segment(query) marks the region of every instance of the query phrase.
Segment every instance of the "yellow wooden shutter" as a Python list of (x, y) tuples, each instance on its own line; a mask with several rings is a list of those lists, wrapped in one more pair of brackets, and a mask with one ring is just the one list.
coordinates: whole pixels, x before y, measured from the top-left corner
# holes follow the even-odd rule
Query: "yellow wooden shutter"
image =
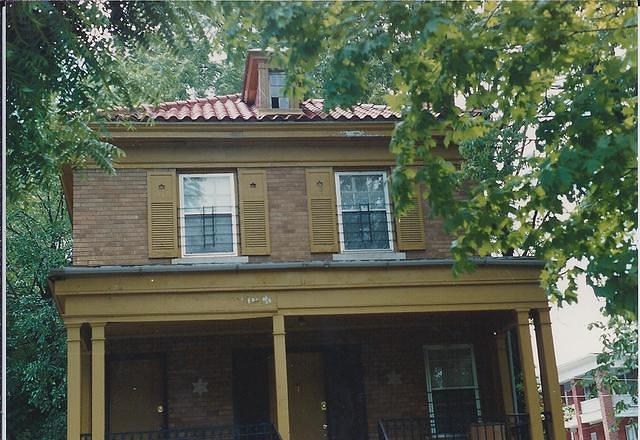
[(407, 210), (404, 215), (396, 219), (397, 243), (398, 250), (424, 250), (426, 246), (425, 240), (424, 221), (421, 197), (417, 196), (414, 200), (414, 205)]
[(147, 175), (148, 224), (148, 236), (149, 258), (168, 258), (179, 256), (177, 233), (177, 203), (176, 176), (174, 171), (168, 171), (160, 172), (150, 171)]
[(271, 251), (270, 245), (268, 204), (266, 171), (262, 170), (239, 169), (239, 187), (241, 242), (243, 255), (269, 255)]
[(308, 203), (308, 209), (310, 240), (310, 248), (311, 252), (339, 252), (338, 240), (336, 206), (336, 196), (333, 178), (333, 173), (331, 168), (323, 168), (321, 169), (306, 169), (306, 187)]

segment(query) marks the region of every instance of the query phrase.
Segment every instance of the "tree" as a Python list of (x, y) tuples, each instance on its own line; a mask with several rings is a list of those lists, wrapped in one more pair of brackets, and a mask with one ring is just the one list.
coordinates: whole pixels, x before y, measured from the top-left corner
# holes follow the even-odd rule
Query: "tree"
[(8, 409), (8, 435), (15, 440), (46, 439), (65, 438), (66, 386), (66, 334), (47, 287), (46, 277), (50, 269), (69, 264), (71, 256), (71, 235), (69, 222), (59, 182), (56, 178), (43, 182), (40, 189), (24, 197), (22, 201), (15, 203), (7, 213), (7, 315), (7, 350), (8, 362), (6, 366)]
[[(349, 106), (365, 99), (372, 59), (389, 59), (390, 88), (385, 99), (403, 118), (393, 132), (390, 147), (398, 161), (392, 176), (392, 194), (399, 211), (407, 208), (421, 183), (426, 189), (423, 195), (435, 216), (442, 216), (446, 230), (453, 236), (452, 249), (455, 272), (474, 269), (470, 256), (531, 256), (545, 261), (540, 280), (552, 300), (561, 305), (577, 300), (577, 279), (583, 275), (598, 297), (605, 299), (604, 313), (611, 318), (608, 326), (615, 330), (611, 342), (637, 365), (637, 354), (624, 350), (637, 345), (637, 138), (637, 7), (632, 1), (604, 2), (489, 1), (485, 2), (289, 2), (247, 5), (241, 9), (226, 4), (226, 37), (241, 47), (249, 34), (262, 36), (261, 47), (271, 47), (278, 62), (289, 67), (289, 90), (300, 95), (311, 87), (305, 72), (312, 71), (323, 57), (328, 57), (323, 88), (326, 106)], [(458, 148), (464, 161), (460, 168), (433, 153), (439, 141), (433, 134), (440, 134), (445, 148)], [(604, 369), (610, 356), (604, 354), (600, 359)]]
[(112, 160), (120, 154), (117, 148), (100, 138), (101, 134), (90, 129), (89, 123), (99, 121), (106, 113), (98, 111), (188, 97), (187, 84), (200, 94), (209, 88), (232, 88), (240, 81), (233, 72), (239, 68), (231, 63), (210, 61), (212, 47), (199, 21), (206, 22), (199, 14), (207, 5), (192, 9), (190, 5), (164, 3), (34, 2), (15, 2), (8, 5), (8, 69), (8, 184), (9, 202), (7, 206), (7, 376), (9, 407), (8, 435), (15, 440), (66, 438), (66, 334), (47, 287), (46, 278), (51, 269), (71, 264), (71, 231), (58, 176), (61, 164), (81, 165), (88, 160), (96, 161), (107, 173), (113, 171)]
[(8, 198), (10, 202), (37, 188), (39, 182), (57, 174), (62, 164), (79, 165), (90, 159), (109, 172), (113, 172), (112, 161), (121, 153), (115, 146), (101, 139), (100, 133), (91, 129), (88, 123), (103, 121), (107, 112), (118, 107), (130, 108), (142, 102), (152, 102), (155, 96), (148, 81), (145, 87), (135, 87), (134, 79), (124, 67), (132, 67), (152, 41), (161, 41), (165, 47), (185, 52), (195, 41), (199, 50), (212, 40), (207, 31), (215, 11), (210, 3), (132, 2), (12, 2), (7, 4), (7, 164)]

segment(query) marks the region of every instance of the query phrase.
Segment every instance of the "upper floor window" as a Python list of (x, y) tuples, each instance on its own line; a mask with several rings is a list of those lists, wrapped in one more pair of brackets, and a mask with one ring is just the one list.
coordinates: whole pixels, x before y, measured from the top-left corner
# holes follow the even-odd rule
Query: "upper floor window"
[(393, 250), (393, 240), (391, 224), (391, 217), (386, 173), (382, 171), (368, 171), (364, 172), (336, 172), (336, 178), (339, 230), (341, 247), (342, 251), (367, 250)]
[(271, 104), (271, 108), (275, 109), (282, 108), (289, 108), (289, 100), (286, 96), (284, 91), (286, 80), (286, 76), (284, 72), (271, 70), (269, 73), (269, 88)]
[(183, 256), (216, 256), (237, 255), (237, 234), (236, 200), (234, 188), (234, 175), (230, 173), (218, 174), (186, 174), (180, 175), (180, 207), (181, 243)]

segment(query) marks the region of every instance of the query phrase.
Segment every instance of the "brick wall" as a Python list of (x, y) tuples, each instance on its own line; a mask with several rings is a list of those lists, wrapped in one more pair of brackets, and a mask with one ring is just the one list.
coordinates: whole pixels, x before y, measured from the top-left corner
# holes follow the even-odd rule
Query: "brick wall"
[(137, 169), (120, 169), (115, 176), (108, 175), (98, 170), (88, 169), (74, 172), (74, 182), (73, 207), (74, 211), (73, 238), (73, 265), (99, 265), (144, 264), (148, 263), (147, 238), (147, 226), (146, 171)]
[[(427, 407), (423, 344), (473, 343), (476, 355), (479, 382), (484, 414), (495, 414), (499, 404), (491, 391), (497, 387), (497, 369), (491, 367), (493, 356), (490, 332), (483, 326), (455, 332), (431, 328), (406, 328), (334, 330), (298, 331), (288, 330), (287, 345), (289, 350), (316, 349), (331, 345), (350, 345), (360, 347), (365, 393), (369, 439), (377, 439), (377, 421), (385, 418), (426, 417)], [(183, 337), (107, 340), (108, 353), (165, 353), (167, 361), (167, 384), (169, 427), (183, 428), (210, 425), (225, 425), (233, 423), (232, 350), (259, 347), (271, 349), (271, 334), (251, 335), (218, 335)], [(200, 378), (208, 383), (208, 392), (200, 396), (194, 394), (192, 383)]]
[[(88, 169), (74, 172), (74, 192), (73, 199), (74, 218), (73, 233), (74, 244), (73, 261), (76, 266), (163, 264), (169, 263), (170, 259), (148, 259), (147, 236), (147, 206), (146, 185), (147, 171), (143, 169), (119, 169), (115, 176), (107, 175), (98, 170)], [(271, 248), (271, 255), (264, 257), (250, 257), (250, 262), (330, 260), (331, 254), (310, 253), (304, 167), (275, 167), (267, 170)], [(426, 251), (407, 251), (407, 258), (446, 258), (449, 254), (450, 238), (443, 233), (441, 220), (430, 217), (429, 210), (425, 206)]]

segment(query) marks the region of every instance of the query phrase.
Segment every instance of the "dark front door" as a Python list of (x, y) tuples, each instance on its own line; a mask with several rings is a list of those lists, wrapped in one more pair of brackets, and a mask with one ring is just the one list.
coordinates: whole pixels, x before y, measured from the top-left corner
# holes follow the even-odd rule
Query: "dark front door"
[(270, 370), (268, 352), (263, 350), (245, 350), (233, 352), (233, 387), (234, 421), (236, 425), (249, 425), (270, 422), (269, 406), (269, 378), (268, 374)]
[(325, 382), (323, 353), (318, 351), (309, 352), (293, 352), (287, 353), (290, 430), (292, 440), (325, 440), (327, 436), (327, 426), (326, 411), (327, 407), (325, 391)]
[(113, 433), (143, 431), (158, 431), (164, 427), (166, 410), (165, 405), (165, 367), (164, 358), (160, 356), (152, 356), (154, 357), (111, 359), (108, 364), (109, 402), (108, 417), (109, 431)]
[(367, 440), (367, 419), (364, 386), (359, 347), (349, 346), (333, 348), (326, 352), (325, 360), (326, 364), (325, 369), (328, 386), (327, 391), (328, 427), (330, 440)]

